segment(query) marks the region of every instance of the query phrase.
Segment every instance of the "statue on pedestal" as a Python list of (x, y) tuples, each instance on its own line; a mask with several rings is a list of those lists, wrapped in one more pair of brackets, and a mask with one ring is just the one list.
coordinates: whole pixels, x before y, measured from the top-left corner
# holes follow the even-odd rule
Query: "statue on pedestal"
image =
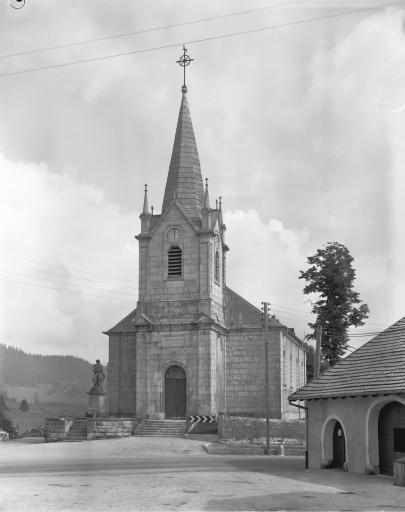
[(105, 378), (105, 373), (104, 375), (103, 367), (101, 364), (99, 359), (97, 359), (95, 364), (93, 366), (93, 386), (90, 391), (92, 392), (96, 392), (103, 393), (104, 391), (102, 385), (103, 382)]
[(92, 367), (93, 375), (92, 379), (93, 385), (87, 394), (89, 395), (89, 403), (87, 411), (86, 416), (102, 416), (105, 412), (105, 397), (106, 393), (104, 392), (102, 384), (106, 377), (102, 366), (99, 359), (97, 359), (95, 364)]

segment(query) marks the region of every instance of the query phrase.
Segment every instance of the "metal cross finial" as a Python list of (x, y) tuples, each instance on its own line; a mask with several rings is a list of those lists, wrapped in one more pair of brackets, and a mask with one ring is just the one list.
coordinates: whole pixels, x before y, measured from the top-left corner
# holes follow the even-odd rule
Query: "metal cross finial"
[(205, 178), (205, 184), (207, 190), (208, 188), (208, 178)]
[(187, 66), (195, 59), (189, 58), (191, 57), (187, 54), (187, 50), (184, 44), (183, 47), (183, 54), (176, 63), (183, 67), (183, 81), (182, 92), (187, 92), (186, 81), (185, 82), (186, 72), (186, 66)]

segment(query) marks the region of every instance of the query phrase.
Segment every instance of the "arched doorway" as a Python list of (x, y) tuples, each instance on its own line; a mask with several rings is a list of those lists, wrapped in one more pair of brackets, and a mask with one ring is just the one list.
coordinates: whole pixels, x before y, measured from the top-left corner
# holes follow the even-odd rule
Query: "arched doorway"
[(343, 469), (344, 467), (346, 457), (345, 450), (345, 438), (344, 431), (340, 422), (336, 421), (333, 432), (333, 457), (331, 467), (336, 468)]
[(180, 418), (184, 418), (186, 413), (186, 375), (184, 369), (179, 366), (171, 366), (166, 370), (165, 377), (165, 417), (171, 419)]
[(405, 456), (405, 406), (398, 402), (390, 402), (381, 409), (378, 422), (379, 461), (380, 469), (381, 474), (393, 475), (393, 462), (398, 458)]

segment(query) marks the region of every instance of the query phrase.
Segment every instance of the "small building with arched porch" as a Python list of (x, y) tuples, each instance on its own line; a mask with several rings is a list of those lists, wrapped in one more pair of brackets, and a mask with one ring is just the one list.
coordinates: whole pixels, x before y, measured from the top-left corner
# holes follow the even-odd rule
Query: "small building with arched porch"
[(308, 441), (308, 463), (310, 468), (321, 468), (338, 467), (350, 472), (374, 474), (379, 473), (391, 475), (393, 471), (393, 462), (397, 459), (405, 456), (405, 317), (398, 321), (317, 378), (289, 396), (290, 403), (305, 400), (307, 409)]

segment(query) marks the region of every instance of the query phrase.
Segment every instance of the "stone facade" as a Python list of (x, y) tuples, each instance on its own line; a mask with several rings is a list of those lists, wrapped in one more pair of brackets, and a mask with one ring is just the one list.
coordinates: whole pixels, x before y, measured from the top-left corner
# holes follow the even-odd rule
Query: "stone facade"
[[(141, 232), (137, 237), (139, 244), (139, 298), (136, 309), (109, 331), (108, 405), (110, 413), (117, 415), (134, 415), (138, 418), (182, 417), (199, 414), (214, 415), (218, 413), (263, 415), (265, 410), (264, 371), (264, 335), (261, 326), (261, 312), (226, 286), (226, 254), (228, 250), (225, 240), (226, 227), (223, 222), (221, 200), (217, 201), (215, 209), (210, 207), (207, 184), (204, 190), (195, 140), (185, 91), (183, 95), (161, 214), (150, 214), (146, 189), (141, 220)], [(272, 417), (279, 418), (298, 413), (293, 407), (290, 412), (284, 385), (291, 392), (305, 383), (305, 352), (301, 341), (275, 318), (269, 320), (269, 388)], [(292, 357), (296, 366), (290, 363)]]

